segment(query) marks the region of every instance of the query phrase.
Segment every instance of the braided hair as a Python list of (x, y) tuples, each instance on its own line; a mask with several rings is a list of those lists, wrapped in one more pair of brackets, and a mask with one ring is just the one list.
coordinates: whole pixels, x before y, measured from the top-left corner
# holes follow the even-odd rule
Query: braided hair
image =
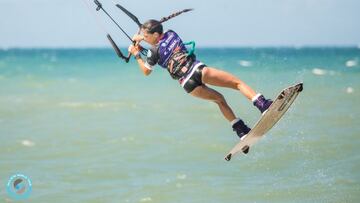
[(184, 9), (184, 10), (176, 12), (166, 17), (161, 18), (160, 21), (159, 21), (152, 19), (145, 22), (141, 27), (143, 29), (147, 30), (148, 33), (152, 34), (156, 32), (160, 34), (164, 33), (163, 32), (163, 28), (162, 23), (171, 19), (183, 13), (193, 10), (194, 9)]

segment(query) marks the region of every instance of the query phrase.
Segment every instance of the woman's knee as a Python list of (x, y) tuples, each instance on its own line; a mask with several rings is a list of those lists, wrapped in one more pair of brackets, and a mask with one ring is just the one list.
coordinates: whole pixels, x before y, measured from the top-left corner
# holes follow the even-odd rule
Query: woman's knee
[(226, 101), (223, 95), (219, 93), (218, 94), (216, 97), (213, 101), (218, 104), (221, 105), (226, 104)]

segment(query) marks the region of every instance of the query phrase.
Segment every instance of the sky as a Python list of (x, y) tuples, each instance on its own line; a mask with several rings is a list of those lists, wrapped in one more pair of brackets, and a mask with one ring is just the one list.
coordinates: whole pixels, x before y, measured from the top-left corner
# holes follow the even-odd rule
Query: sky
[[(169, 1), (161, 0), (123, 0), (119, 1), (109, 0), (100, 0), (105, 8), (131, 36), (137, 31), (136, 25), (114, 5), (119, 3), (137, 16), (141, 22), (151, 19), (159, 19), (176, 11), (192, 7), (194, 11), (181, 15), (164, 23), (164, 29), (171, 29), (180, 34), (184, 41), (196, 40), (197, 47), (248, 47), (291, 46), (299, 47), (306, 46), (353, 46), (360, 47), (360, 0), (225, 0), (173, 0)], [(109, 47), (106, 37), (106, 33), (110, 33), (119, 46), (128, 46), (129, 41), (103, 13), (95, 11), (95, 5), (92, 0), (0, 0), (0, 48), (68, 48)]]

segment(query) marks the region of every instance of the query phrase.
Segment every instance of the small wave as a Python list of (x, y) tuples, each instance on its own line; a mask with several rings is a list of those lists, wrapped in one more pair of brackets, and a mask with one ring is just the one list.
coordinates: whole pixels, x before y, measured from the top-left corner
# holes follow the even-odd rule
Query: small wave
[(186, 179), (187, 175), (186, 177), (186, 174), (178, 174), (177, 177), (177, 179), (182, 180)]
[(346, 90), (347, 93), (350, 94), (354, 92), (354, 89), (351, 87), (347, 87)]
[(151, 202), (152, 200), (152, 198), (150, 197), (144, 197), (146, 198), (142, 198), (141, 197), (140, 202)]
[(253, 66), (253, 63), (250, 61), (245, 60), (241, 60), (238, 62), (241, 66), (245, 67), (249, 67)]
[(348, 62), (347, 60), (345, 64), (347, 68), (348, 66), (350, 68), (358, 65), (358, 61), (356, 60), (348, 60)]
[(35, 144), (35, 143), (29, 140), (22, 140), (21, 143), (23, 146), (29, 147), (33, 147)]
[(327, 73), (327, 71), (323, 69), (318, 68), (314, 68), (312, 71), (313, 74), (316, 75), (323, 76), (321, 75), (326, 75)]

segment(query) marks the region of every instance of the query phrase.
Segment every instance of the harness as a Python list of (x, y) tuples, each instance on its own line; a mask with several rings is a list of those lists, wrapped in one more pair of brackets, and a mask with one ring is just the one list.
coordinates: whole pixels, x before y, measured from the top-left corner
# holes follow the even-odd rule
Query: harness
[(193, 41), (189, 42), (183, 44), (185, 45), (192, 45), (192, 47), (189, 52), (182, 50), (180, 46), (176, 47), (170, 57), (167, 67), (167, 69), (170, 74), (172, 78), (177, 80), (181, 78), (187, 74), (190, 70), (192, 66), (196, 59), (196, 57), (194, 53), (195, 47), (195, 43), (196, 42)]

